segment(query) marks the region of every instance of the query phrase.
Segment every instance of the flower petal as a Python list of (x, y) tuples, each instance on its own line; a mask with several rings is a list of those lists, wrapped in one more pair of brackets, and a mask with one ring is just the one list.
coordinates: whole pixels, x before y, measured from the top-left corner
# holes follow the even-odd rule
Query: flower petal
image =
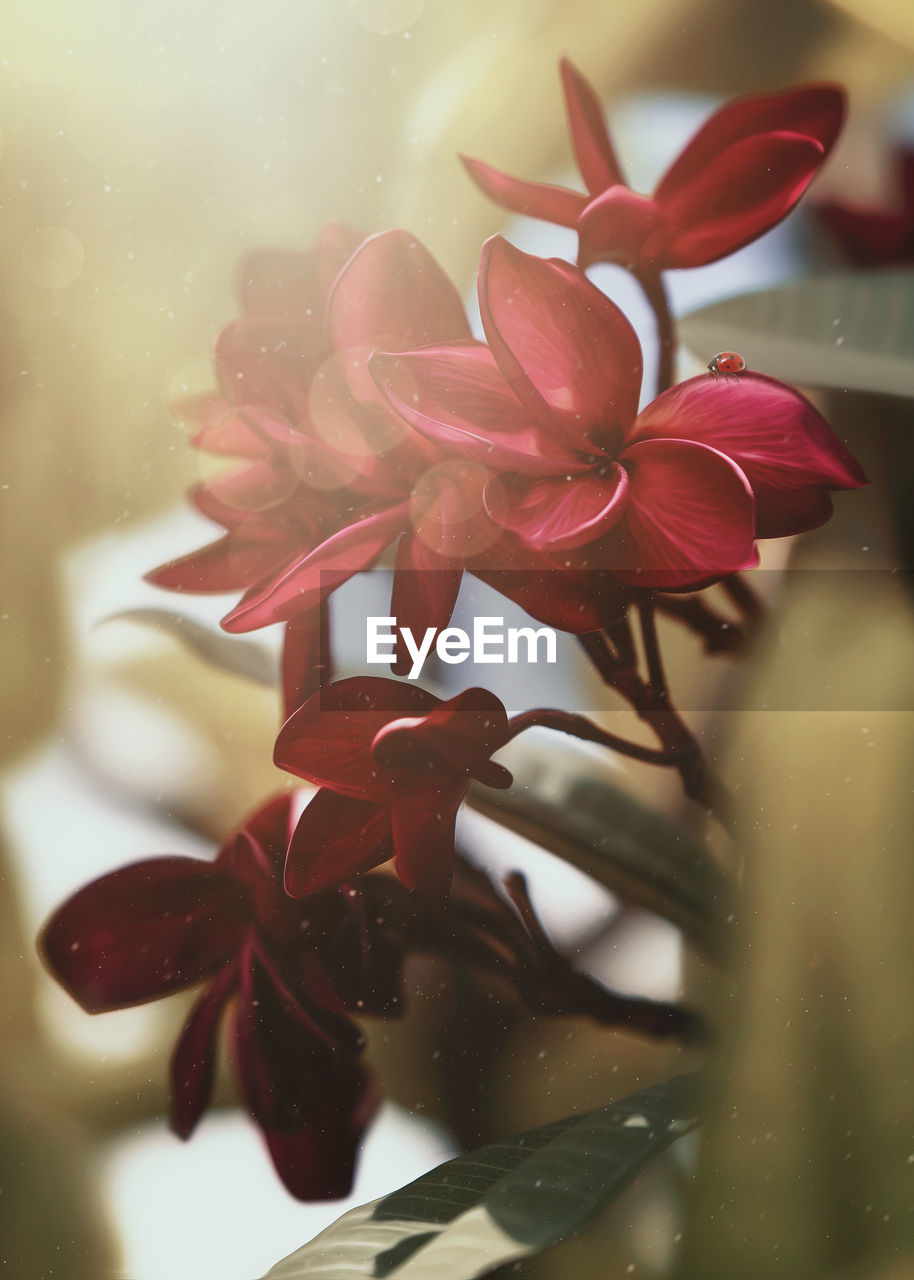
[(575, 268), (555, 260), (546, 261), (520, 251), (498, 236), (484, 245), (479, 272), (479, 297), (483, 325), (494, 356), (510, 385), (536, 421), (574, 448), (589, 452), (595, 449), (612, 453), (637, 413), (642, 367), (639, 341), (622, 312)]
[(621, 173), (605, 123), (602, 103), (593, 88), (566, 56), (560, 62), (569, 126), (577, 163), (587, 188), (594, 195), (623, 181)]
[[(360, 404), (351, 393), (342, 368), (346, 355), (339, 355), (324, 362), (312, 381), (310, 397), (310, 431), (313, 439), (337, 471), (337, 485), (359, 491), (363, 486), (376, 499), (402, 497), (405, 484), (401, 453), (412, 445), (417, 453), (431, 450), (424, 440), (417, 440), (401, 421), (389, 412), (386, 405), (381, 411)], [(331, 470), (327, 479), (334, 478)]]
[(281, 665), (281, 677), (284, 715), (286, 719), (325, 684), (332, 680), (332, 665), (329, 629), (329, 609), (324, 605), (286, 625), (283, 642)]
[(279, 531), (257, 518), (250, 519), (215, 542), (157, 568), (144, 575), (146, 581), (169, 590), (197, 593), (222, 593), (251, 587), (286, 561), (289, 553), (288, 543), (280, 539)]
[(580, 572), (560, 556), (553, 558), (536, 550), (505, 530), (496, 545), (467, 567), (474, 575), (521, 606), (531, 617), (548, 626), (578, 634), (600, 629), (619, 618), (619, 608), (613, 607), (609, 616), (604, 613), (601, 600), (609, 595), (613, 597), (622, 589), (617, 579), (607, 572)]
[(450, 787), (417, 786), (401, 790), (390, 798), (390, 819), (395, 855), (395, 865), (399, 878), (407, 888), (416, 890), (427, 903), (437, 904), (445, 898), (452, 874), (456, 817), (467, 788), (467, 782), (462, 779), (459, 785)]
[(490, 756), (504, 745), (511, 735), (506, 710), (498, 697), (486, 689), (475, 687), (464, 691), (448, 701), (439, 703), (424, 714), (392, 719), (378, 731), (371, 745), (372, 755), (390, 768), (414, 770), (417, 759), (421, 761), (420, 770), (445, 777), (449, 772), (474, 777), (488, 785), (503, 788), (511, 785), (511, 774), (503, 767), (490, 760)]
[(611, 579), (601, 578), (599, 595), (592, 590), (590, 583), (594, 575), (571, 572), (538, 558), (536, 568), (523, 569), (474, 567), (473, 574), (516, 603), (533, 618), (547, 626), (577, 634), (598, 630), (619, 617), (620, 610), (615, 606), (608, 615), (598, 601), (607, 594), (606, 581), (613, 581), (613, 595), (618, 583)]
[(299, 478), (291, 468), (276, 465), (271, 458), (253, 462), (207, 483), (206, 488), (209, 499), (222, 507), (235, 510), (245, 514), (252, 514), (268, 511), (287, 501), (299, 485)]
[(390, 818), (387, 800), (362, 800), (324, 788), (318, 791), (306, 807), (291, 838), (285, 870), (285, 891), (293, 897), (301, 898), (347, 880), (389, 860), (393, 852), (390, 834)]
[[(397, 626), (409, 628), (415, 637), (424, 635), (427, 627), (442, 628), (447, 626), (457, 600), (463, 575), (462, 564), (455, 565), (434, 552), (424, 537), (411, 530), (402, 536), (398, 549), (391, 603), (391, 613), (397, 620)], [(399, 675), (407, 674), (413, 662), (403, 645), (398, 645), (398, 655), (392, 669)]]
[(583, 212), (578, 225), (579, 237), (578, 265), (582, 270), (594, 262), (603, 261), (615, 263), (629, 269), (653, 263), (662, 257), (667, 237), (666, 221), (654, 201), (622, 186), (615, 186), (595, 197)]
[(184, 1025), (174, 1049), (170, 1065), (171, 1090), (170, 1127), (179, 1137), (186, 1139), (191, 1135), (211, 1098), (215, 1071), (216, 1035), (225, 1006), (237, 986), (238, 979), (235, 965), (228, 965), (214, 980), (195, 1004)]
[(371, 745), (378, 731), (392, 719), (406, 715), (425, 715), (438, 704), (438, 699), (417, 686), (375, 677), (354, 677), (335, 682), (310, 698), (281, 728), (274, 749), (274, 761), (278, 767), (321, 786), (328, 786), (341, 793), (359, 797), (381, 794), (383, 790), (370, 754)]
[(662, 265), (673, 269), (701, 266), (730, 254), (772, 228), (794, 207), (822, 163), (823, 151), (819, 143), (804, 136), (783, 132), (757, 135), (733, 144), (708, 163), (689, 185), (676, 190), (673, 195), (657, 195), (655, 201), (669, 224)]
[(655, 199), (664, 203), (677, 199), (681, 193), (701, 179), (702, 174), (725, 150), (754, 135), (784, 132), (801, 135), (819, 144), (823, 157), (829, 153), (842, 128), (846, 109), (846, 95), (838, 85), (817, 84), (775, 94), (744, 97), (727, 103), (710, 117), (669, 168), (655, 191)]
[(361, 519), (329, 537), (313, 550), (297, 559), (284, 571), (264, 586), (250, 592), (222, 621), (223, 628), (231, 632), (245, 632), (280, 621), (287, 621), (309, 611), (333, 590), (355, 574), (370, 567), (390, 542), (403, 528), (409, 517), (409, 503), (403, 502)]
[(205, 394), (174, 402), (171, 406), (171, 412), (178, 418), (187, 418), (198, 424), (199, 429), (191, 438), (192, 444), (198, 449), (220, 455), (236, 455), (249, 458), (264, 457), (269, 454), (269, 446), (237, 412), (233, 405), (219, 395)]
[(161, 857), (127, 865), (89, 884), (64, 903), (46, 923), (39, 942), (40, 951), (55, 977), (88, 1013), (125, 1007), (154, 999), (189, 985), (216, 971), (234, 955), (248, 923), (249, 908), (235, 883), (211, 864), (187, 857)]
[(216, 867), (224, 870), (256, 895), (263, 887), (264, 880), (271, 885), (281, 876), (290, 837), (294, 826), (293, 815), (297, 818), (296, 797), (292, 794), (285, 792), (276, 795), (245, 819), (244, 823), (222, 847), (216, 860)]
[(460, 159), (473, 181), (492, 201), (513, 212), (572, 228), (587, 202), (587, 198), (577, 192), (550, 184), (527, 181), (508, 175), (479, 160), (460, 155)]
[(621, 517), (627, 497), (628, 475), (618, 463), (610, 463), (602, 475), (593, 470), (582, 475), (530, 480), (510, 475), (496, 477), (487, 486), (485, 498), (488, 512), (498, 524), (516, 534), (535, 549), (560, 551), (580, 547), (603, 535)]
[(445, 448), (450, 455), (534, 476), (584, 468), (574, 451), (537, 426), (503, 377), (490, 350), (482, 344), (471, 343), (398, 354), (377, 353), (370, 361), (372, 373), (391, 407), (417, 432)]
[(470, 339), (471, 334), (460, 295), (428, 250), (410, 233), (394, 229), (368, 238), (350, 259), (338, 277), (328, 303), (327, 321), (330, 344), (336, 353), (346, 353), (342, 365), (351, 392), (363, 405), (383, 404), (380, 394), (366, 365), (372, 350), (400, 351), (435, 343)]
[(244, 309), (248, 315), (297, 317), (306, 319), (313, 316), (313, 323), (323, 327), (326, 299), (334, 278), (357, 247), (365, 238), (361, 232), (342, 224), (329, 224), (321, 232), (313, 249), (306, 252), (273, 248), (248, 250), (243, 256), (239, 271), (240, 292)]
[(840, 249), (842, 256), (855, 266), (867, 268), (896, 266), (914, 261), (914, 208), (900, 212), (884, 212), (864, 206), (856, 207), (835, 202), (817, 203), (813, 213), (830, 234)]
[(638, 417), (630, 441), (657, 439), (685, 439), (708, 445), (732, 459), (747, 476), (756, 500), (757, 537), (780, 537), (805, 531), (825, 522), (832, 508), (826, 490), (859, 488), (868, 482), (860, 466), (811, 403), (791, 387), (763, 375), (745, 373), (737, 383), (718, 383), (705, 375), (678, 384), (652, 401)]
[(738, 467), (722, 454), (703, 445), (677, 440), (647, 440), (625, 449), (620, 459), (630, 476), (629, 499), (622, 518), (598, 548), (593, 567), (612, 569), (625, 583), (668, 590), (693, 587), (751, 566), (756, 560), (753, 542), (755, 528), (754, 505), (750, 485)]
[(359, 1139), (377, 1106), (378, 1093), (371, 1076), (357, 1063), (358, 1041), (350, 1038), (336, 1046), (318, 1033), (302, 1010), (278, 990), (264, 966), (253, 955), (242, 980), (235, 1034), (238, 1070), (246, 1103), (264, 1135), (276, 1170), (290, 1193), (303, 1200), (335, 1199), (349, 1192)]
[(232, 322), (220, 332), (214, 345), (214, 364), (220, 387), (225, 397), (237, 407), (255, 406), (286, 419), (292, 425), (307, 420), (309, 382), (325, 354), (323, 326), (288, 318), (249, 317)]

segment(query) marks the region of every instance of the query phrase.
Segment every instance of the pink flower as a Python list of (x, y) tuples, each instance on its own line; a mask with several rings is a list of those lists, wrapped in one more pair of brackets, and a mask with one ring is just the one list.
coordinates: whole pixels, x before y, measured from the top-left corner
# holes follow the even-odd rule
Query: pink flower
[(290, 842), (285, 878), (287, 891), (300, 898), (392, 859), (405, 886), (418, 889), (430, 900), (441, 900), (450, 882), (456, 814), (472, 779), (500, 788), (510, 786), (511, 774), (489, 758), (512, 736), (504, 707), (495, 695), (477, 687), (444, 702), (418, 687), (380, 678), (357, 677), (336, 682), (311, 698), (282, 726), (273, 755), (278, 766), (321, 787), (303, 814)]
[(508, 210), (575, 228), (579, 235), (579, 265), (584, 267), (596, 261), (611, 261), (638, 271), (701, 266), (728, 255), (773, 227), (794, 207), (832, 147), (844, 121), (844, 91), (833, 85), (812, 85), (778, 94), (738, 99), (718, 110), (703, 126), (663, 176), (651, 197), (635, 194), (625, 185), (603, 118), (602, 104), (591, 86), (566, 58), (561, 67), (571, 137), (587, 195), (569, 189), (512, 178), (477, 160), (463, 157), (467, 170), (484, 193)]
[(532, 550), (574, 569), (611, 569), (625, 584), (669, 590), (693, 588), (755, 563), (754, 538), (796, 534), (825, 522), (832, 510), (828, 490), (854, 488), (867, 483), (861, 469), (810, 403), (791, 388), (761, 375), (747, 374), (730, 386), (704, 375), (670, 388), (638, 414), (641, 356), (637, 338), (622, 313), (577, 270), (561, 262), (539, 260), (494, 237), (484, 248), (479, 274), (480, 311), (489, 345), (461, 344), (373, 358), (373, 370), (390, 403), (414, 429), (461, 457), (481, 461), (494, 473), (483, 494), (490, 517)]
[[(449, 617), (461, 576), (447, 545), (463, 534), (464, 511), (453, 509), (454, 473), (437, 448), (408, 430), (384, 403), (364, 365), (376, 344), (395, 350), (470, 336), (460, 296), (422, 245), (405, 232), (394, 231), (367, 238), (345, 227), (330, 226), (310, 253), (254, 251), (242, 261), (241, 290), (246, 316), (223, 329), (213, 351), (220, 392), (178, 406), (200, 426), (193, 443), (207, 451), (245, 458), (243, 468), (195, 490), (194, 503), (227, 531), (216, 543), (151, 572), (150, 580), (169, 589), (202, 592), (244, 591), (242, 600), (223, 621), (227, 630), (244, 631), (279, 621), (288, 622), (285, 658), (285, 705), (290, 711), (321, 684), (322, 653), (326, 651), (318, 606), (332, 589), (371, 563), (402, 534), (398, 563), (405, 568), (442, 570), (425, 582)], [(444, 505), (452, 525), (441, 531), (435, 512)], [(400, 590), (408, 593), (419, 579), (407, 574)], [(468, 469), (458, 464), (462, 488)]]
[(203, 592), (244, 591), (242, 598), (222, 622), (226, 630), (242, 632), (279, 622), (287, 623), (283, 665), (284, 703), (287, 715), (330, 678), (329, 645), (321, 605), (330, 592), (396, 545), (396, 569), (392, 610), (404, 627), (446, 626), (466, 567), (472, 568), (550, 625), (586, 630), (599, 627), (603, 615), (577, 584), (490, 521), (481, 496), (489, 476), (485, 467), (456, 457), (408, 428), (382, 397), (366, 367), (373, 349), (397, 350), (470, 338), (460, 297), (426, 250), (408, 232), (390, 231), (366, 239), (347, 228), (330, 226), (312, 252), (254, 251), (243, 260), (241, 294), (247, 314), (220, 333), (214, 350), (220, 393), (186, 402), (179, 409), (200, 425), (193, 442), (203, 450), (245, 458), (244, 467), (193, 491), (196, 507), (226, 529), (219, 541), (152, 571), (148, 579), (171, 590)]

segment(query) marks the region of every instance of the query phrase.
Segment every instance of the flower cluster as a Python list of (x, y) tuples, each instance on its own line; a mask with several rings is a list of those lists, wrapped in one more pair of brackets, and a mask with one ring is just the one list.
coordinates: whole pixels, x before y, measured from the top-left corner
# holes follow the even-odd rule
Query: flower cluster
[(282, 890), (283, 867), (294, 820), (294, 798), (284, 794), (268, 802), (228, 840), (212, 863), (190, 857), (158, 857), (126, 866), (86, 886), (59, 909), (46, 925), (38, 945), (53, 975), (89, 1013), (125, 1008), (204, 983), (175, 1045), (171, 1061), (171, 1127), (184, 1139), (193, 1132), (212, 1095), (217, 1035), (230, 999), (236, 1003), (230, 1030), (237, 1073), (246, 1106), (262, 1132), (277, 1171), (291, 1194), (304, 1199), (337, 1198), (350, 1189), (358, 1143), (380, 1100), (379, 1084), (361, 1059), (365, 1039), (353, 1018), (396, 1018), (403, 1009), (403, 966), (409, 954), (438, 955), (505, 982), (531, 1010), (588, 1016), (609, 1025), (625, 1020), (654, 1035), (694, 1036), (698, 1025), (687, 1013), (643, 1000), (623, 1001), (575, 970), (548, 944), (519, 880), (503, 895), (482, 871), (459, 859), (449, 902), (435, 909), (417, 910), (415, 900), (394, 877), (378, 873), (333, 886), (298, 903)]
[[(172, 1057), (172, 1125), (188, 1137), (213, 1091), (216, 1033), (229, 1008), (239, 1088), (289, 1191), (305, 1199), (344, 1195), (351, 1181), (357, 1145), (379, 1099), (356, 1019), (396, 1017), (403, 1005), (403, 962), (412, 953), (438, 954), (504, 979), (530, 1008), (688, 1038), (698, 1025), (682, 1008), (617, 997), (571, 967), (548, 943), (517, 875), (501, 891), (455, 853), (455, 817), (470, 787), (511, 787), (511, 773), (493, 757), (517, 734), (536, 724), (576, 735), (652, 765), (677, 767), (690, 797), (714, 803), (699, 748), (669, 700), (653, 613), (660, 607), (717, 643), (716, 620), (699, 599), (673, 603), (720, 579), (744, 606), (748, 591), (732, 576), (756, 563), (756, 540), (798, 534), (829, 519), (832, 492), (866, 484), (860, 468), (807, 398), (762, 373), (746, 372), (734, 386), (703, 375), (671, 386), (667, 359), (658, 394), (641, 409), (642, 351), (628, 319), (582, 272), (597, 259), (620, 263), (636, 273), (656, 309), (662, 349), (672, 352), (670, 319), (652, 282), (663, 268), (702, 266), (759, 236), (793, 208), (835, 141), (844, 115), (843, 94), (827, 85), (730, 103), (710, 119), (646, 198), (625, 187), (594, 91), (567, 61), (562, 68), (574, 147), (588, 195), (505, 177), (477, 161), (465, 162), (478, 184), (504, 206), (577, 228), (580, 246), (577, 265), (528, 255), (496, 236), (483, 247), (477, 282), (484, 340), (474, 339), (458, 292), (417, 238), (397, 229), (367, 236), (342, 225), (328, 226), (310, 252), (254, 251), (241, 262), (242, 315), (215, 340), (216, 392), (181, 404), (199, 449), (240, 460), (238, 467), (196, 488), (192, 501), (224, 531), (214, 543), (151, 572), (151, 581), (175, 591), (242, 593), (221, 624), (232, 633), (284, 624), (282, 685), (286, 718), (274, 748), (277, 765), (318, 788), (299, 815), (288, 795), (272, 800), (246, 821), (212, 861), (161, 857), (120, 869), (79, 891), (48, 922), (40, 946), (52, 973), (89, 1012), (123, 1007), (203, 984)], [(576, 635), (589, 660), (659, 738), (656, 749), (623, 740), (576, 714), (539, 709), (511, 719), (494, 692), (476, 687), (444, 701), (408, 682), (362, 677), (335, 681), (325, 601), (336, 588), (388, 556), (395, 570), (391, 613), (414, 633), (448, 624), (465, 571), (478, 575), (541, 621)]]

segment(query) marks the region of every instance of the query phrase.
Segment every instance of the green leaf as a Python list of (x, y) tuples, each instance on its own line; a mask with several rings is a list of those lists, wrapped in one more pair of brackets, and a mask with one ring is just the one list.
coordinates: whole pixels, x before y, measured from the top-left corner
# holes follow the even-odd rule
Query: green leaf
[(529, 737), (500, 752), (499, 757), (515, 775), (514, 787), (504, 793), (473, 785), (467, 799), (472, 808), (584, 871), (626, 902), (652, 911), (676, 925), (699, 949), (716, 960), (722, 959), (725, 933), (732, 921), (733, 889), (727, 874), (686, 832), (606, 779), (605, 769), (595, 774), (593, 753), (566, 740), (559, 754), (551, 743), (536, 743)]
[(720, 350), (735, 349), (745, 357), (750, 368), (799, 385), (860, 390), (914, 398), (914, 271), (831, 273), (769, 290), (749, 293), (701, 309), (679, 320), (681, 338), (705, 361)]
[(644, 1090), (615, 1104), (529, 1132), (450, 1161), (389, 1196), (348, 1212), (303, 1248), (273, 1267), (263, 1280), (337, 1280), (341, 1277), (389, 1277), (394, 1280), (471, 1280), (502, 1264), (537, 1253), (573, 1235), (636, 1176), (641, 1167), (693, 1126), (697, 1077), (690, 1074)]
[(241, 639), (213, 627), (206, 626), (187, 616), (172, 610), (149, 607), (136, 607), (107, 616), (103, 622), (118, 621), (133, 622), (166, 632), (175, 638), (194, 654), (218, 669), (275, 689), (278, 683), (277, 661), (267, 647), (255, 641)]

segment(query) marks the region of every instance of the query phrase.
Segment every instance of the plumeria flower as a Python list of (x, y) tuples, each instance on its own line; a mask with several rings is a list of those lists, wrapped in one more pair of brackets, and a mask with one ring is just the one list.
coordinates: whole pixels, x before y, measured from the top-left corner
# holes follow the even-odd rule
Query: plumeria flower
[(126, 866), (86, 886), (59, 908), (45, 927), (39, 946), (53, 974), (87, 1012), (97, 1013), (146, 1002), (199, 983), (206, 984), (180, 1035), (171, 1060), (171, 1127), (184, 1139), (193, 1132), (212, 1093), (217, 1032), (229, 1001), (235, 1000), (232, 1037), (238, 1078), (245, 1103), (261, 1130), (278, 1174), (292, 1194), (304, 1199), (336, 1198), (349, 1191), (358, 1141), (376, 1108), (379, 1094), (369, 1073), (360, 1063), (362, 1033), (345, 1015), (356, 1011), (389, 1016), (399, 1008), (399, 974), (380, 963), (366, 970), (365, 959), (377, 945), (373, 920), (343, 888), (301, 907), (282, 892), (281, 875), (290, 831), (291, 799), (283, 795), (264, 806), (223, 846), (213, 863), (189, 857), (158, 857)]
[(814, 206), (814, 213), (831, 235), (844, 255), (857, 266), (892, 266), (914, 263), (914, 148), (899, 148), (894, 157), (897, 195), (891, 206), (886, 208), (870, 207), (843, 201), (821, 201)]
[(284, 794), (263, 806), (227, 841), (213, 862), (187, 857), (157, 857), (126, 866), (90, 883), (61, 906), (46, 924), (38, 945), (51, 972), (87, 1012), (98, 1013), (144, 1003), (199, 984), (203, 989), (179, 1036), (171, 1060), (171, 1126), (181, 1138), (190, 1137), (211, 1097), (219, 1028), (232, 1001), (231, 1038), (237, 1075), (245, 1104), (261, 1130), (279, 1176), (292, 1195), (307, 1200), (338, 1198), (350, 1191), (359, 1140), (380, 1102), (379, 1085), (361, 1061), (363, 1037), (352, 1017), (399, 1017), (404, 958), (411, 952), (434, 954), (489, 974), (510, 986), (529, 1008), (548, 1013), (588, 1015), (606, 1024), (623, 1023), (646, 1034), (693, 1037), (699, 1028), (693, 1015), (677, 1007), (616, 996), (573, 968), (548, 942), (517, 877), (505, 899), (484, 874), (458, 859), (453, 891), (446, 909), (418, 911), (415, 899), (394, 877), (379, 872), (295, 902), (282, 889), (283, 864), (297, 806), (294, 798)]
[[(449, 472), (439, 450), (407, 429), (382, 400), (364, 366), (368, 354), (378, 343), (398, 349), (470, 336), (460, 296), (425, 248), (406, 232), (394, 231), (366, 238), (346, 227), (330, 226), (309, 254), (273, 250), (249, 252), (241, 266), (241, 292), (245, 315), (222, 330), (213, 349), (219, 393), (183, 402), (177, 410), (197, 423), (193, 444), (207, 451), (245, 459), (244, 467), (194, 490), (194, 504), (227, 531), (216, 543), (151, 572), (149, 580), (168, 589), (199, 592), (244, 591), (242, 599), (223, 622), (227, 629), (244, 631), (278, 621), (286, 622), (285, 705), (290, 711), (318, 686), (327, 647), (321, 630), (320, 601), (353, 573), (368, 566), (405, 531), (411, 534), (400, 550), (401, 563), (410, 568), (452, 568), (436, 528), (427, 536), (422, 522), (435, 524), (435, 505), (448, 501)], [(454, 597), (460, 572), (434, 575), (432, 585)]]
[(474, 687), (445, 702), (416, 686), (381, 678), (356, 677), (336, 682), (309, 699), (284, 725), (275, 744), (274, 759), (278, 766), (317, 785), (320, 789), (304, 812), (290, 842), (284, 882), (289, 893), (300, 898), (392, 859), (402, 883), (432, 901), (442, 900), (450, 881), (457, 811), (473, 779), (498, 789), (512, 785), (511, 773), (489, 757), (513, 736), (505, 709), (495, 694)]
[(484, 247), (479, 274), (480, 309), (488, 345), (466, 343), (395, 355), (377, 354), (371, 363), (379, 385), (407, 423), (458, 456), (485, 464), (493, 474), (483, 496), (491, 518), (533, 550), (575, 569), (611, 569), (624, 584), (670, 590), (694, 588), (756, 563), (754, 539), (795, 534), (822, 524), (832, 512), (829, 490), (856, 488), (867, 482), (860, 468), (812, 405), (792, 388), (759, 374), (747, 374), (731, 387), (704, 375), (674, 386), (637, 413), (642, 359), (637, 338), (621, 311), (571, 265), (533, 258), (496, 236)]
[(561, 68), (571, 139), (587, 194), (552, 185), (515, 179), (473, 158), (462, 158), (467, 170), (484, 193), (508, 210), (577, 229), (579, 237), (579, 266), (607, 260), (640, 272), (701, 266), (728, 255), (772, 228), (795, 206), (832, 147), (844, 122), (845, 98), (840, 87), (824, 84), (732, 101), (711, 116), (665, 173), (650, 197), (638, 194), (627, 188), (605, 125), (601, 102), (592, 87), (566, 58)]
[(246, 315), (223, 330), (214, 347), (219, 393), (184, 402), (178, 409), (198, 423), (193, 442), (201, 449), (246, 460), (240, 469), (197, 488), (192, 496), (197, 507), (226, 530), (218, 541), (155, 570), (149, 580), (168, 589), (198, 592), (244, 591), (242, 598), (222, 622), (227, 631), (242, 632), (279, 622), (287, 623), (282, 670), (287, 715), (330, 677), (326, 623), (320, 606), (330, 592), (396, 546), (396, 569), (392, 613), (414, 630), (447, 625), (465, 567), (473, 568), (547, 623), (592, 630), (602, 622), (594, 602), (569, 575), (559, 580), (553, 568), (490, 520), (481, 497), (489, 476), (485, 466), (462, 460), (411, 429), (389, 407), (366, 367), (373, 349), (397, 350), (471, 338), (460, 296), (428, 252), (407, 232), (393, 231), (366, 238), (347, 228), (330, 226), (309, 254), (256, 250), (243, 260), (241, 293)]

